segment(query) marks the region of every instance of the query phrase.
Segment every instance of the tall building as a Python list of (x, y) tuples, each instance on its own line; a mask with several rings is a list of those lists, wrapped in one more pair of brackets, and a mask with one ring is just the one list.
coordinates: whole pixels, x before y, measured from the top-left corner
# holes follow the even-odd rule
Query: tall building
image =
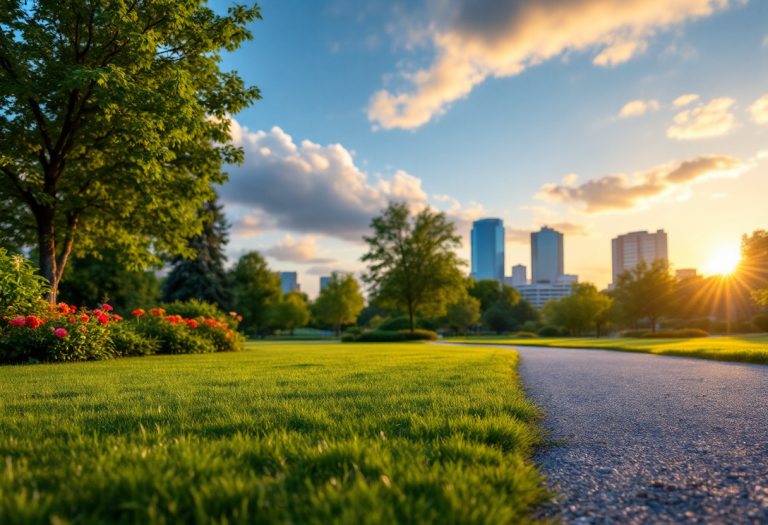
[(531, 283), (554, 283), (557, 277), (564, 274), (564, 259), (563, 234), (545, 226), (540, 231), (531, 233), (531, 256), (532, 274)]
[(328, 284), (332, 279), (332, 277), (330, 276), (322, 276), (324, 277), (320, 277), (320, 290), (322, 291)]
[(521, 297), (539, 310), (550, 300), (557, 300), (572, 294), (572, 284), (578, 282), (578, 276), (574, 275), (559, 275), (553, 281), (545, 283), (540, 282), (522, 285), (514, 287), (520, 292)]
[(512, 286), (519, 286), (527, 284), (527, 266), (519, 264), (512, 267)]
[(503, 281), (504, 277), (505, 239), (503, 221), (499, 219), (484, 219), (474, 222), (471, 234), (471, 275), (475, 280), (492, 279)]
[(617, 284), (617, 276), (625, 271), (633, 268), (642, 261), (649, 264), (658, 258), (668, 262), (668, 253), (667, 234), (662, 230), (657, 230), (656, 234), (645, 231), (634, 232), (619, 236), (612, 240), (612, 255), (613, 285)]
[(300, 291), (300, 285), (298, 282), (298, 277), (297, 272), (280, 272), (281, 286), (282, 291), (284, 294), (293, 291)]
[(689, 278), (696, 277), (697, 275), (697, 269), (676, 269), (676, 276), (677, 280), (681, 280)]

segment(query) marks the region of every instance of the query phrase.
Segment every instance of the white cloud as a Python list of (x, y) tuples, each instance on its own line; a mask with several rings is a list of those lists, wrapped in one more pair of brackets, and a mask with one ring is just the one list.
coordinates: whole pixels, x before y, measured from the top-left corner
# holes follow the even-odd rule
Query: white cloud
[(687, 94), (681, 96), (677, 98), (673, 101), (673, 107), (677, 108), (685, 106), (700, 98), (698, 94)]
[[(433, 2), (435, 15), (433, 23), (425, 30), (435, 50), (435, 57), (428, 68), (415, 71), (400, 71), (406, 86), (404, 90), (382, 90), (372, 95), (368, 108), (368, 119), (386, 129), (396, 128), (413, 129), (444, 113), (453, 101), (467, 96), (475, 86), (489, 77), (508, 77), (569, 51), (597, 50), (593, 63), (600, 66), (612, 66), (626, 61), (645, 50), (649, 39), (657, 32), (690, 20), (711, 15), (716, 9), (725, 8), (738, 0), (547, 0), (443, 0)], [(423, 31), (417, 32), (423, 40)]]
[(233, 144), (244, 147), (245, 160), (242, 166), (229, 166), (230, 181), (221, 188), (220, 193), (223, 201), (230, 205), (240, 205), (255, 210), (253, 214), (244, 216), (236, 224), (236, 231), (243, 235), (259, 233), (266, 228), (313, 234), (323, 234), (347, 240), (359, 241), (368, 230), (371, 219), (379, 214), (391, 200), (408, 202), (416, 212), (427, 205), (428, 197), (421, 187), (421, 180), (401, 170), (390, 177), (372, 181), (355, 166), (351, 153), (340, 144), (322, 146), (306, 140), (297, 145), (282, 129), (275, 127), (268, 131), (251, 132), (232, 119)]
[(433, 199), (438, 202), (445, 202), (451, 199), (449, 195), (433, 195)]
[(751, 120), (756, 123), (762, 125), (768, 124), (768, 95), (764, 95), (752, 104), (749, 108), (751, 115)]
[(570, 187), (553, 184), (545, 184), (536, 198), (552, 201), (579, 203), (584, 206), (579, 210), (589, 213), (632, 210), (646, 207), (651, 200), (674, 195), (685, 198), (691, 184), (710, 178), (731, 176), (735, 177), (747, 170), (750, 166), (733, 157), (720, 155), (704, 155), (686, 161), (661, 165), (646, 171), (636, 173), (631, 177), (621, 173), (588, 181), (576, 187)]
[(263, 251), (263, 255), (282, 261), (299, 263), (328, 264), (335, 262), (337, 259), (329, 258), (323, 258), (317, 257), (319, 249), (317, 245), (317, 237), (312, 235), (307, 235), (297, 241), (290, 234), (286, 234), (284, 240), (276, 243), (275, 245)]
[(692, 110), (686, 110), (677, 114), (674, 118), (676, 125), (670, 126), (667, 131), (668, 138), (680, 140), (691, 140), (717, 137), (727, 134), (736, 127), (735, 117), (729, 110), (735, 101), (730, 98), (725, 97), (712, 100), (708, 105), (702, 105)]
[(587, 225), (569, 221), (559, 221), (557, 222), (548, 222), (542, 223), (538, 228), (522, 228), (509, 225), (505, 227), (505, 242), (513, 244), (519, 244), (528, 245), (530, 242), (530, 234), (536, 231), (539, 231), (541, 226), (546, 226), (556, 230), (562, 233), (566, 236), (579, 237), (589, 237), (593, 236)]
[(273, 229), (274, 225), (270, 223), (269, 218), (265, 217), (264, 213), (259, 210), (254, 210), (249, 214), (242, 215), (232, 222), (232, 229), (236, 237), (241, 238), (248, 238), (261, 235), (266, 231)]
[(648, 111), (658, 111), (660, 107), (659, 103), (655, 100), (646, 101), (640, 100), (635, 100), (624, 105), (619, 114), (619, 118), (624, 118), (642, 115)]

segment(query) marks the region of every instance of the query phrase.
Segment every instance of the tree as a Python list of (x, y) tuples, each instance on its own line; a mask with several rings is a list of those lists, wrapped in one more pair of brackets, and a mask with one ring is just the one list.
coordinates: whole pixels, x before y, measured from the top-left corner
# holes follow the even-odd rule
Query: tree
[(463, 289), (463, 279), (460, 269), (465, 263), (459, 259), (453, 250), (461, 246), (461, 238), (455, 234), (455, 225), (447, 220), (444, 213), (437, 213), (427, 208), (412, 218), (406, 203), (391, 203), (381, 216), (372, 220), (373, 237), (363, 237), (370, 250), (360, 259), (368, 264), (368, 271), (363, 277), (363, 281), (370, 286), (378, 304), (386, 308), (402, 308), (408, 312), (411, 332), (414, 332), (414, 318), (417, 313), (423, 313), (428, 316), (437, 317), (444, 315), (446, 305), (460, 296)]
[(482, 317), (483, 324), (498, 334), (508, 331), (516, 330), (518, 326), (518, 322), (514, 317), (513, 306), (504, 301), (498, 301), (485, 311)]
[(59, 289), (59, 297), (67, 303), (94, 308), (104, 297), (108, 297), (116, 312), (127, 316), (133, 310), (153, 307), (160, 300), (160, 281), (152, 270), (138, 271), (130, 271), (119, 261), (119, 257), (111, 250), (105, 250), (101, 258), (91, 255), (73, 259), (67, 266), (63, 275)]
[(479, 320), (481, 316), (481, 312), (480, 301), (473, 297), (467, 295), (460, 300), (454, 303), (447, 308), (446, 321), (455, 329), (463, 329), (467, 334), (467, 327), (476, 324)]
[(663, 259), (657, 259), (649, 266), (645, 261), (641, 261), (637, 266), (624, 272), (618, 276), (614, 292), (616, 299), (621, 303), (620, 307), (625, 314), (635, 320), (645, 317), (650, 321), (653, 333), (659, 318), (674, 311), (675, 307), (674, 296), (677, 284), (676, 278), (672, 275), (668, 263)]
[(313, 309), (317, 318), (324, 322), (333, 324), (337, 336), (341, 334), (341, 324), (355, 323), (364, 306), (364, 300), (358, 282), (352, 274), (347, 273), (333, 272), (330, 280), (320, 292)]
[(258, 252), (251, 252), (242, 256), (238, 261), (231, 274), (235, 295), (235, 309), (243, 318), (242, 326), (251, 331), (255, 332), (269, 321), (270, 307), (282, 300), (281, 280), (278, 273), (270, 270), (266, 262)]
[(284, 300), (272, 306), (272, 322), (277, 328), (290, 330), (290, 335), (293, 336), (295, 329), (305, 326), (308, 322), (310, 318), (310, 311), (304, 296), (297, 292), (290, 292), (285, 295)]
[(768, 306), (768, 231), (764, 230), (756, 230), (751, 236), (743, 234), (741, 244), (741, 260), (737, 268), (737, 272), (741, 280), (747, 283), (752, 290), (752, 295), (753, 299), (756, 303), (764, 306)]
[(582, 331), (596, 325), (605, 323), (604, 315), (611, 305), (611, 299), (607, 296), (598, 292), (594, 284), (586, 282), (587, 283), (573, 283), (571, 294), (560, 299), (549, 301), (544, 308), (544, 315), (551, 324), (564, 327), (580, 335)]
[(257, 88), (247, 87), (237, 73), (219, 70), (221, 49), (232, 52), (252, 36), (246, 25), (260, 16), (259, 8), (235, 5), (222, 17), (199, 0), (138, 0), (129, 3), (74, 0), (65, 3), (42, 0), (7, 0), (0, 11), (0, 199), (0, 237), (24, 236), (15, 242), (38, 246), (41, 275), (50, 282), (52, 303), (70, 254), (81, 256), (111, 248), (130, 269), (141, 269), (159, 263), (162, 253), (194, 255), (185, 240), (200, 231), (202, 221), (195, 212), (214, 195), (211, 185), (227, 181), (221, 165), (242, 161), (242, 150), (231, 145), (229, 117), (261, 97)]
[(479, 300), (481, 304), (481, 308), (484, 313), (487, 310), (497, 302), (502, 301), (511, 306), (516, 305), (520, 300), (520, 293), (514, 288), (498, 281), (490, 279), (471, 281), (468, 287), (468, 291), (469, 295)]
[(175, 257), (172, 269), (164, 283), (163, 290), (163, 298), (164, 302), (183, 301), (194, 299), (219, 305), (222, 310), (229, 311), (232, 306), (232, 295), (228, 276), (224, 266), (226, 259), (224, 248), (228, 241), (228, 226), (220, 204), (213, 200), (205, 203), (199, 213), (204, 222), (201, 233), (193, 236), (188, 241), (188, 245), (196, 255), (191, 259), (180, 256)]
[(520, 299), (517, 303), (512, 306), (512, 317), (521, 325), (529, 321), (533, 321), (534, 322), (539, 321), (540, 317), (539, 311), (525, 299)]

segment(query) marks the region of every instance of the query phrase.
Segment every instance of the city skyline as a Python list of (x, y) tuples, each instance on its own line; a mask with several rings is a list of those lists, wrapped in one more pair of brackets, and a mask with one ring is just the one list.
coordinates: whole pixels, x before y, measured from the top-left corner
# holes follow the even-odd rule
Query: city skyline
[[(439, 12), (432, 3), (334, 2), (311, 4), (300, 12), (273, 0), (261, 2), (264, 21), (253, 24), (254, 41), (225, 58), (222, 66), (239, 70), (247, 82), (260, 86), (264, 98), (232, 121), (236, 144), (245, 147), (245, 164), (229, 167), (230, 181), (219, 190), (234, 232), (227, 252), (231, 259), (249, 250), (260, 250), (277, 272), (295, 268), (311, 297), (318, 293), (318, 277), (334, 270), (361, 272), (362, 238), (371, 219), (391, 200), (408, 201), (415, 211), (427, 205), (446, 212), (465, 240), (460, 256), (470, 261), (470, 224), (481, 217), (499, 217), (506, 225), (505, 259), (511, 263), (527, 260), (529, 234), (547, 223), (565, 233), (568, 270), (604, 289), (612, 280), (610, 239), (629, 231), (665, 229), (669, 233), (670, 257), (677, 268), (696, 267), (703, 275), (722, 271), (719, 261), (737, 258), (740, 236), (762, 226), (762, 193), (767, 189), (765, 139), (768, 128), (768, 74), (761, 66), (768, 54), (767, 4), (754, 1), (649, 2), (641, 17), (634, 2), (608, 13), (595, 4), (594, 15), (602, 24), (580, 24), (580, 11), (562, 8), (557, 16), (573, 23), (558, 26), (544, 16), (535, 46), (522, 31), (526, 11), (503, 10), (503, 2), (488, 1), (477, 7), (470, 25), (461, 0), (449, 0)], [(473, 53), (479, 67), (469, 78), (436, 76), (448, 55), (459, 61)], [(416, 78), (432, 83), (432, 100)], [(707, 231), (707, 242), (698, 242), (699, 231)]]

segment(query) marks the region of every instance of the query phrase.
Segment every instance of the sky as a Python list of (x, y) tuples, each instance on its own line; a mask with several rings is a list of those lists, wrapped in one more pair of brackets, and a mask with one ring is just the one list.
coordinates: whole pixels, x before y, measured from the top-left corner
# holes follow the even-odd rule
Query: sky
[[(459, 255), (468, 260), (471, 222), (480, 218), (501, 217), (506, 227), (506, 274), (518, 263), (530, 267), (530, 233), (546, 224), (565, 233), (565, 271), (605, 289), (611, 278), (611, 238), (633, 231), (664, 229), (668, 233), (670, 263), (676, 268), (696, 268), (704, 274), (715, 272), (724, 255), (737, 253), (741, 235), (765, 226), (768, 182), (768, 3), (755, 0), (374, 0), (262, 0), (262, 20), (251, 24), (254, 40), (223, 56), (222, 69), (238, 71), (247, 84), (259, 86), (264, 98), (232, 118), (233, 142), (245, 149), (245, 163), (227, 167), (230, 181), (218, 190), (233, 230), (227, 252), (231, 262), (247, 251), (258, 250), (276, 271), (298, 271), (301, 287), (312, 297), (318, 293), (319, 277), (335, 270), (360, 272), (369, 222), (391, 201), (407, 201), (415, 212), (429, 206), (446, 213), (465, 240)], [(223, 12), (230, 2), (215, 0), (210, 6)]]

